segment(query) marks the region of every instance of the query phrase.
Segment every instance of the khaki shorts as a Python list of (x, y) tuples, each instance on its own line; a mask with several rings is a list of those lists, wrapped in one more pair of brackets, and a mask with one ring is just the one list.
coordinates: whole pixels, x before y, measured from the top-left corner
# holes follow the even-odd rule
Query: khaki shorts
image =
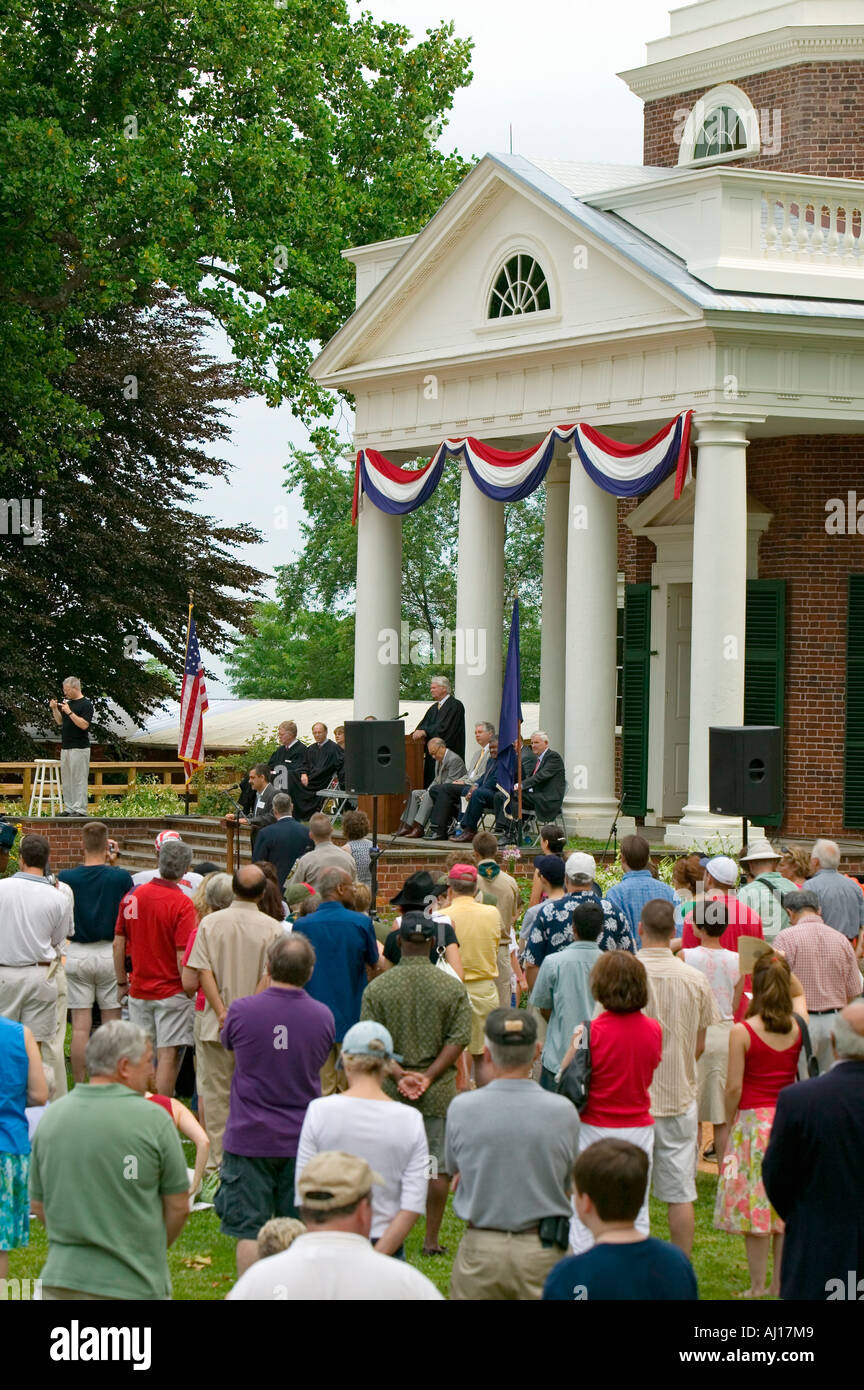
[(192, 1045), (194, 1041), (194, 998), (189, 998), (183, 992), (161, 1000), (143, 1000), (129, 997), (129, 1020), (145, 1030), (151, 1037), (154, 1049)]
[(23, 967), (0, 966), (0, 1015), (30, 1028), (37, 1043), (47, 1043), (53, 1041), (58, 1029), (58, 987), (55, 968), (48, 979), (49, 966), (34, 965)]
[(653, 1161), (653, 1195), (663, 1203), (687, 1203), (695, 1201), (697, 1195), (695, 1179), (697, 1157), (698, 1117), (697, 1101), (684, 1114), (670, 1117), (655, 1117)]
[(113, 955), (113, 944), (111, 940), (91, 943), (69, 943), (66, 958), (66, 973), (68, 988), (68, 1009), (91, 1009), (94, 1003), (98, 1003), (100, 1009), (119, 1009), (119, 1004)]
[[(446, 1121), (444, 1116), (424, 1116), (423, 1120), (430, 1157), (434, 1162), (432, 1170), (432, 1176), (442, 1176), (446, 1175), (445, 1162), (445, 1135)], [(437, 1175), (434, 1171), (437, 1166)]]
[(471, 1037), (468, 1046), (469, 1053), (476, 1056), (482, 1054), (484, 1048), (485, 1022), (489, 1014), (499, 1006), (499, 1000), (497, 980), (482, 980), (466, 981), (465, 985), (472, 1013)]

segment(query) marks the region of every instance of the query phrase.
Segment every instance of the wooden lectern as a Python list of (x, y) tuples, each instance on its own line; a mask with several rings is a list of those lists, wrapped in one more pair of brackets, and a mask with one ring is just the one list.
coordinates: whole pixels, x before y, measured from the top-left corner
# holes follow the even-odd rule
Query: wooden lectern
[[(378, 796), (378, 834), (393, 834), (400, 822), (410, 791), (423, 787), (423, 770), (425, 751), (425, 740), (415, 740), (410, 734), (405, 736), (405, 753), (406, 771), (405, 788), (403, 793)], [(358, 797), (358, 808), (368, 816), (371, 825), (373, 814), (373, 797), (364, 795)]]

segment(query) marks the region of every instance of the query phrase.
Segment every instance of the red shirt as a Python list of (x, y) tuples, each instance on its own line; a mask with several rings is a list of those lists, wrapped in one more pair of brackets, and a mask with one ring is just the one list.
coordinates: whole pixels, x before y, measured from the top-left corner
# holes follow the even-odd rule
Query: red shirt
[(176, 954), (185, 950), (190, 933), (197, 925), (197, 915), (191, 900), (176, 883), (157, 878), (136, 888), (121, 901), (114, 934), (126, 937), (126, 954), (132, 957), (132, 975), (130, 981), (130, 997), (143, 1000), (162, 1000), (183, 992)]
[(739, 1105), (739, 1111), (776, 1106), (779, 1093), (785, 1087), (795, 1082), (802, 1043), (799, 1029), (797, 1039), (785, 1049), (779, 1050), (766, 1043), (746, 1020), (743, 1024), (750, 1036), (750, 1046), (746, 1054), (742, 1089)]
[(581, 1122), (609, 1128), (633, 1128), (652, 1125), (649, 1089), (656, 1067), (660, 1064), (662, 1049), (662, 1029), (659, 1022), (639, 1012), (624, 1014), (604, 1012), (590, 1023), (591, 1074), (588, 1103), (580, 1113)]
[[(182, 962), (183, 967), (187, 966), (191, 952), (197, 933), (197, 925), (190, 933)], [(203, 1012), (206, 1006), (206, 997), (203, 988), (199, 988), (195, 997), (195, 1012)]]
[[(736, 952), (739, 936), (751, 936), (760, 939), (764, 936), (761, 917), (755, 910), (740, 902), (734, 894), (711, 893), (709, 898), (724, 903), (728, 914), (728, 924), (719, 939), (722, 947)], [(682, 932), (682, 948), (687, 949), (700, 945), (693, 928), (694, 915), (692, 911), (685, 916)], [(745, 978), (741, 999), (735, 1017), (736, 1022), (743, 1022), (752, 994), (752, 978), (748, 974)], [(697, 903), (697, 910), (702, 905)]]

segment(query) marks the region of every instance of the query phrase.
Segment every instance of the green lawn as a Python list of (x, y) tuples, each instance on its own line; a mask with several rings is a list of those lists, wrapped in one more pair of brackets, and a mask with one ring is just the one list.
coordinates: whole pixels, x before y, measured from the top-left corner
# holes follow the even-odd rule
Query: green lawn
[[(175, 1300), (222, 1300), (234, 1282), (234, 1242), (220, 1234), (218, 1220), (212, 1211), (192, 1213), (178, 1241), (168, 1253)], [(749, 1284), (743, 1240), (714, 1230), (712, 1223), (716, 1177), (699, 1173), (698, 1182), (697, 1225), (694, 1262), (702, 1299), (729, 1299)], [(422, 1221), (415, 1228), (407, 1242), (409, 1259), (447, 1295), (451, 1263), (464, 1226), (453, 1214), (449, 1202), (441, 1233), (442, 1243), (450, 1249), (447, 1257), (422, 1257)], [(43, 1264), (47, 1245), (43, 1227), (34, 1220), (31, 1227), (31, 1245), (26, 1249), (10, 1253), (10, 1277), (36, 1279)], [(652, 1201), (652, 1232), (660, 1238), (669, 1238), (664, 1209)]]

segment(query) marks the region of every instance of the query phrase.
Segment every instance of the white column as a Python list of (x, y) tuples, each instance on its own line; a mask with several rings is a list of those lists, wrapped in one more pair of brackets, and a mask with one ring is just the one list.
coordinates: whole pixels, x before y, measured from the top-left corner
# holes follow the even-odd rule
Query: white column
[(680, 823), (667, 829), (667, 843), (683, 846), (740, 843), (741, 820), (709, 814), (709, 727), (742, 725), (744, 705), (747, 537), (746, 423), (739, 419), (695, 417), (697, 457), (694, 512), (688, 800)]
[(565, 762), (568, 788), (564, 804), (565, 821), (569, 831), (606, 836), (617, 805), (614, 788), (617, 598), (617, 499), (596, 486), (588, 476), (575, 450), (571, 452), (567, 542), (566, 625), (558, 635), (565, 652)]
[(500, 712), (502, 677), (502, 638), (504, 571), (504, 505), (485, 497), (475, 485), (465, 465), (460, 463), (461, 477), (457, 568), (457, 603), (455, 643), (455, 693), (465, 706), (466, 754), (474, 749), (473, 728), (477, 721), (489, 721), (497, 728)]
[(358, 520), (355, 630), (354, 719), (362, 719), (370, 713), (381, 719), (395, 717), (399, 714), (401, 595), (402, 517), (381, 512), (367, 496), (361, 496)]
[(541, 623), (541, 660), (539, 725), (548, 735), (551, 747), (563, 755), (565, 723), (565, 654), (568, 514), (568, 470), (554, 462), (546, 477)]

